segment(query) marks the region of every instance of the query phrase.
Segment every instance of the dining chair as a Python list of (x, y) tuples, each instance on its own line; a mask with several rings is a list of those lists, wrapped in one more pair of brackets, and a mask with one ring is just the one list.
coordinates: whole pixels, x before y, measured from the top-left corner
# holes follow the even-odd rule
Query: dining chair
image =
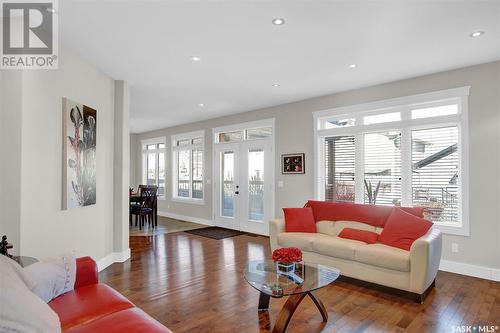
[(142, 226), (144, 226), (146, 222), (154, 228), (155, 226), (154, 216), (156, 199), (157, 188), (155, 185), (154, 187), (145, 187), (141, 188), (139, 204), (137, 205), (130, 206), (130, 214), (135, 216), (135, 226), (139, 221), (139, 229), (142, 230)]
[[(154, 212), (154, 216), (153, 216), (155, 227), (157, 226), (157, 215), (156, 217), (157, 211), (157, 194), (154, 198), (154, 204), (153, 202)], [(158, 195), (158, 186), (154, 185), (139, 185), (138, 188), (139, 193), (142, 193), (143, 188), (144, 189), (151, 188), (156, 189), (157, 192), (156, 192)]]

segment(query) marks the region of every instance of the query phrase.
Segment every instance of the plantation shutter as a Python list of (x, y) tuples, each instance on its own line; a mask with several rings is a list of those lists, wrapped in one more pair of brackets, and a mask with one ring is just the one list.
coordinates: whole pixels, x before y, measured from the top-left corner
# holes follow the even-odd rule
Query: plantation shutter
[(459, 171), (458, 136), (458, 126), (418, 130), (412, 130), (412, 195), (413, 205), (426, 207), (426, 218), (436, 222), (452, 223), (459, 219)]
[(390, 131), (388, 132), (364, 134), (364, 185), (365, 191), (364, 202), (368, 204), (389, 205), (401, 205), (401, 131)]
[(329, 201), (355, 202), (355, 140), (354, 136), (336, 136), (325, 138), (325, 200)]

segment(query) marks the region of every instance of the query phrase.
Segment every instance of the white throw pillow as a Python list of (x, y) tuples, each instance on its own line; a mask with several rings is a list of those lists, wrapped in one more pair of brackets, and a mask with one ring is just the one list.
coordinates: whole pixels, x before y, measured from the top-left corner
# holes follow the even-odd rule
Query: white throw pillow
[(29, 289), (22, 277), (23, 273), (19, 274), (19, 268), (12, 265), (12, 259), (0, 255), (0, 333), (17, 333), (21, 332), (26, 333), (43, 333), (50, 332), (59, 333), (61, 330), (59, 318), (53, 310)]
[(35, 283), (34, 289), (31, 290), (47, 303), (60, 295), (69, 291), (73, 290), (76, 277), (76, 259), (71, 253), (60, 257), (56, 257), (48, 258), (27, 267), (24, 270), (31, 278)]
[(35, 286), (35, 281), (30, 277), (19, 264), (19, 263), (14, 260), (3, 255), (0, 255), (0, 265), (1, 269), (0, 272), (7, 272), (12, 275), (18, 277), (25, 285), (29, 290), (33, 290)]

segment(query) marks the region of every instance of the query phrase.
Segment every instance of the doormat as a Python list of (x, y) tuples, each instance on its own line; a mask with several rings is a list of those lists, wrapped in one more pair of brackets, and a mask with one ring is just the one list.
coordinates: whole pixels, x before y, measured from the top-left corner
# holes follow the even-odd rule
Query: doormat
[(202, 228), (185, 231), (184, 232), (196, 235), (205, 237), (219, 240), (222, 239), (241, 235), (245, 235), (246, 233), (235, 230), (217, 227), (205, 227), (207, 228)]

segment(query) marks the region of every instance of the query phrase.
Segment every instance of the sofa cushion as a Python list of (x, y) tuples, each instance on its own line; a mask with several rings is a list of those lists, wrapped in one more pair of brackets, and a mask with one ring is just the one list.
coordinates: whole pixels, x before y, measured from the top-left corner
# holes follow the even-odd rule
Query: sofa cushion
[(66, 331), (68, 333), (110, 333), (133, 332), (163, 333), (172, 332), (137, 307), (134, 307), (116, 312), (78, 326), (72, 328)]
[(281, 247), (296, 247), (304, 251), (313, 251), (313, 241), (319, 238), (327, 237), (330, 238), (330, 236), (325, 235), (317, 233), (304, 233), (294, 232), (290, 233), (282, 233), (278, 234), (278, 245)]
[(394, 208), (386, 223), (384, 229), (380, 235), (379, 242), (387, 245), (403, 249), (409, 251), (411, 246), (415, 240), (426, 234), (428, 230), (432, 227), (433, 223), (420, 217), (417, 217), (398, 208)]
[(359, 262), (371, 265), (404, 272), (410, 272), (410, 259), (409, 252), (404, 250), (388, 246), (380, 243), (374, 244), (367, 244), (360, 246), (355, 249), (355, 255), (354, 259)]
[(316, 225), (311, 207), (305, 207), (303, 208), (283, 208), (285, 221), (285, 232), (297, 232), (316, 233)]
[[(330, 202), (309, 200), (306, 204), (306, 207), (312, 207), (315, 221), (322, 221), (326, 220), (335, 221), (354, 221), (361, 222), (378, 227), (384, 227), (386, 221), (392, 211), (393, 207), (387, 206), (349, 203), (339, 202)], [(415, 216), (423, 217), (424, 207), (401, 207), (399, 208)]]
[(341, 231), (345, 228), (349, 228), (369, 231), (376, 232), (377, 228), (371, 225), (359, 222), (353, 221), (320, 221), (316, 223), (318, 233), (321, 233), (333, 236), (338, 236)]
[(328, 236), (324, 237), (319, 237), (313, 240), (312, 246), (312, 250), (317, 253), (328, 256), (350, 260), (354, 260), (355, 254), (355, 249), (360, 246), (365, 244), (364, 242), (353, 240), (343, 239), (338, 237), (332, 236)]
[(59, 316), (63, 330), (68, 329), (110, 314), (122, 310), (135, 306), (122, 295), (107, 285), (101, 283), (86, 286), (74, 290), (60, 296), (48, 303), (49, 305)]
[(378, 234), (374, 232), (370, 231), (356, 229), (350, 228), (345, 228), (339, 233), (338, 237), (346, 239), (348, 239), (360, 241), (365, 243), (372, 244), (376, 243), (378, 238)]

